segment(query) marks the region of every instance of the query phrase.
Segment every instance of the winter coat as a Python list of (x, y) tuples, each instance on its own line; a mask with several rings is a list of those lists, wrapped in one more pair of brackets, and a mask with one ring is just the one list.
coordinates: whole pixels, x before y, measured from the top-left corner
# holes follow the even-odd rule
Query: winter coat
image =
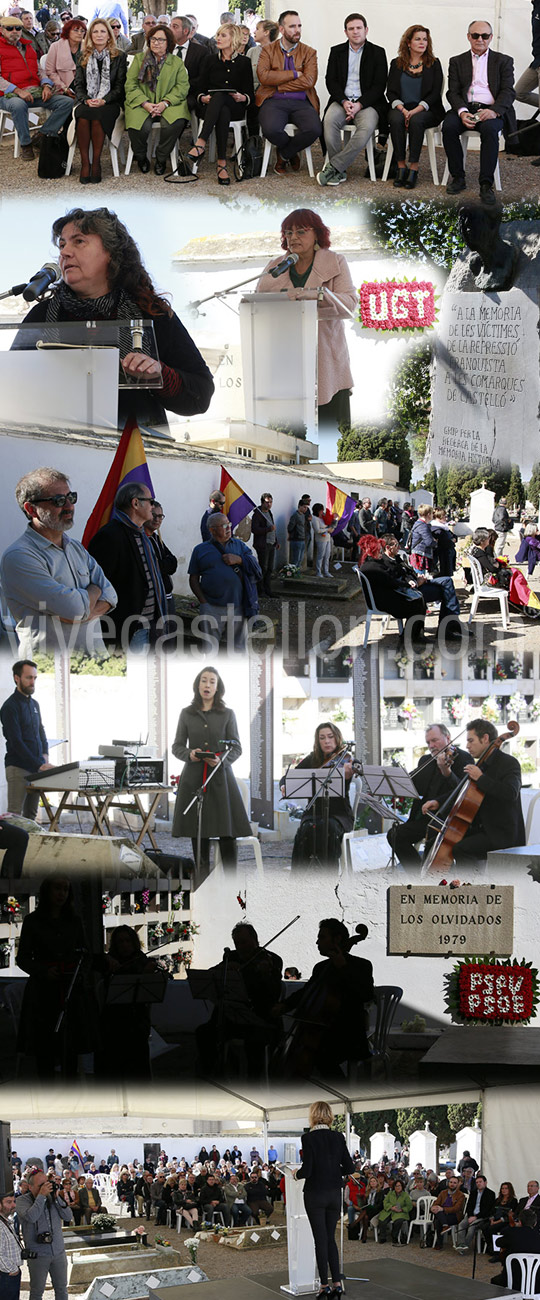
[(148, 85), (138, 81), (138, 75), (147, 51), (142, 51), (134, 57), (128, 70), (125, 87), (125, 116), (126, 128), (141, 129), (148, 116), (148, 111), (142, 107), (144, 102), (158, 103), (163, 100), (169, 100), (169, 105), (162, 114), (162, 118), (169, 123), (175, 122), (181, 119), (189, 120), (189, 111), (187, 105), (187, 97), (189, 89), (189, 79), (182, 60), (172, 54), (168, 54), (160, 71), (155, 91), (151, 91)]
[[(195, 803), (187, 816), (183, 812), (203, 782), (204, 759), (192, 763), (189, 757), (190, 750), (200, 748), (218, 753), (223, 752), (223, 740), (233, 740), (232, 745), (222, 766), (212, 778), (204, 797), (202, 816), (202, 838), (235, 837), (251, 834), (251, 828), (231, 766), (242, 753), (234, 711), (230, 709), (204, 711), (190, 705), (181, 712), (172, 751), (174, 756), (185, 763), (178, 787), (172, 833), (173, 837), (195, 837), (197, 833), (197, 808)], [(208, 776), (214, 770), (208, 767)]]

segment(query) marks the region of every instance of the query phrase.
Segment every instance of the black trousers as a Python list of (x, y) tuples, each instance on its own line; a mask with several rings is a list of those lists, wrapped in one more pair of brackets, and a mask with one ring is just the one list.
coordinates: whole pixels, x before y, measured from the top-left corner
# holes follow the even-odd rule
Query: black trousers
[(314, 1237), (316, 1260), (321, 1284), (326, 1285), (328, 1281), (328, 1272), (330, 1268), (331, 1280), (336, 1284), (340, 1282), (340, 1273), (338, 1247), (335, 1238), (335, 1231), (341, 1209), (341, 1199), (339, 1189), (332, 1189), (317, 1191), (306, 1189), (304, 1193), (304, 1200), (306, 1212)]
[(411, 117), (407, 131), (404, 115), (399, 109), (390, 109), (388, 116), (388, 122), (396, 161), (406, 160), (407, 134), (409, 138), (409, 163), (419, 163), (425, 130), (438, 124), (438, 115), (431, 110), (424, 110), (415, 114)]
[(350, 389), (342, 389), (335, 393), (329, 402), (318, 406), (318, 417), (319, 427), (335, 429), (343, 425), (350, 427), (351, 423), (350, 402)]
[(465, 836), (461, 842), (455, 845), (454, 850), (454, 858), (457, 863), (467, 865), (477, 864), (485, 862), (490, 848), (487, 836), (484, 831), (479, 831)]
[[(320, 137), (322, 130), (321, 122), (318, 113), (308, 100), (295, 100), (281, 96), (268, 98), (259, 108), (259, 123), (264, 137), (274, 144), (284, 159), (290, 159), (309, 146)], [(284, 129), (289, 122), (295, 125), (297, 130), (294, 136), (290, 136)]]
[[(481, 141), (479, 182), (492, 184), (497, 163), (499, 148), (499, 135), (502, 129), (502, 118), (494, 118), (478, 123), (473, 129), (479, 133)], [(454, 178), (464, 177), (464, 161), (460, 138), (466, 128), (457, 112), (452, 110), (445, 117), (442, 128), (443, 143), (448, 160), (450, 174)]]
[(262, 578), (258, 584), (259, 590), (268, 596), (272, 596), (271, 583), (271, 577), (273, 572), (276, 550), (274, 546), (265, 545), (260, 548), (256, 548), (256, 552), (262, 574)]
[(338, 820), (330, 816), (328, 822), (328, 840), (325, 836), (324, 818), (317, 816), (315, 820), (315, 835), (313, 831), (313, 824), (311, 814), (307, 814), (302, 820), (294, 841), (291, 862), (291, 868), (305, 868), (313, 865), (317, 866), (317, 862), (313, 863), (311, 859), (316, 858), (321, 867), (335, 867), (339, 865), (344, 828)]
[(435, 830), (428, 831), (429, 821), (428, 816), (421, 816), (402, 823), (394, 823), (387, 834), (388, 842), (393, 849), (400, 863), (407, 867), (420, 867), (422, 860), (421, 856), (414, 846), (426, 837), (428, 847), (435, 837)]
[(201, 131), (201, 137), (206, 143), (209, 139), (213, 129), (215, 130), (217, 158), (226, 158), (227, 137), (231, 120), (241, 120), (246, 115), (247, 102), (237, 103), (227, 91), (212, 94), (209, 104), (203, 105), (199, 104), (200, 108), (204, 110), (204, 122)]
[[(159, 138), (156, 150), (156, 159), (160, 162), (167, 162), (181, 131), (184, 122), (183, 118), (169, 124), (162, 116), (160, 120)], [(129, 128), (128, 133), (136, 161), (145, 161), (147, 155), (148, 140), (154, 120), (149, 113), (143, 125), (140, 129)]]

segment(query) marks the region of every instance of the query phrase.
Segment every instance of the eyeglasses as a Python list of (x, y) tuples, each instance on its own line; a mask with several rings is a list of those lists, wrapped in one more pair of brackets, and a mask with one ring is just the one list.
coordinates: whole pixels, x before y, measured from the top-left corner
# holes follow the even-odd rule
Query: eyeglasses
[(481, 40), (485, 42), (489, 41), (492, 37), (492, 33), (483, 32), (479, 33), (472, 32), (468, 34), (472, 40)]
[(292, 235), (303, 236), (309, 232), (308, 228), (290, 228), (292, 229), (287, 229), (283, 232), (285, 237), (285, 238), (289, 239)]
[(120, 30), (122, 26), (118, 23), (111, 23), (110, 25), (113, 30)]
[(151, 36), (151, 43), (167, 44), (167, 40), (165, 37), (155, 36)]
[(150, 497), (145, 497), (143, 498), (137, 497), (132, 500), (138, 500), (140, 503), (145, 502), (151, 504), (153, 507), (156, 503), (155, 499)]
[(158, 520), (163, 520), (165, 517), (164, 513), (160, 513), (156, 512), (154, 515), (154, 519), (157, 521)]
[(65, 494), (58, 494), (44, 498), (35, 498), (28, 502), (32, 504), (47, 503), (52, 503), (57, 508), (61, 508), (67, 503), (72, 504), (76, 504), (78, 499), (78, 493), (71, 491)]

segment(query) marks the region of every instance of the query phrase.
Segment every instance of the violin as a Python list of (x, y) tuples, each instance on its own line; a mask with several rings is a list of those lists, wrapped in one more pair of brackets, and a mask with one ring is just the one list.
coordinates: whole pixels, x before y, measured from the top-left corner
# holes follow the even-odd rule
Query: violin
[[(280, 1077), (308, 1077), (313, 1074), (315, 1063), (324, 1059), (324, 1040), (326, 1031), (341, 1013), (341, 1000), (336, 992), (327, 987), (324, 965), (315, 976), (311, 977), (294, 1007), (294, 1011), (287, 1010), (287, 1001), (282, 1006), (285, 1015), (292, 1016), (294, 1022), (291, 1028), (286, 1032), (272, 1057), (271, 1072)], [(368, 927), (362, 924), (356, 927), (357, 932), (349, 938), (346, 951), (350, 952), (354, 945), (365, 940), (368, 934)]]
[[(422, 877), (434, 868), (441, 870), (451, 867), (454, 860), (454, 847), (463, 840), (484, 800), (484, 793), (478, 789), (478, 783), (467, 777), (453, 802), (452, 808), (431, 848), (423, 860)], [(508, 724), (508, 731), (503, 733), (487, 747), (483, 754), (475, 762), (477, 766), (483, 765), (490, 755), (506, 741), (516, 736), (520, 729), (518, 721), (510, 720)]]

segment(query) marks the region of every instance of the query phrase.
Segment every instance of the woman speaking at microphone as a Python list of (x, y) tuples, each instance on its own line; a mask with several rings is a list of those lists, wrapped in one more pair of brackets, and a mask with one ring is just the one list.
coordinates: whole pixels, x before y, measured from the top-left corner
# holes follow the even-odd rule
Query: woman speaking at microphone
[[(354, 310), (358, 303), (358, 298), (345, 257), (332, 251), (330, 247), (330, 231), (317, 213), (308, 209), (297, 209), (284, 218), (281, 228), (281, 247), (295, 258), (278, 276), (272, 275), (272, 271), (286, 261), (285, 257), (274, 258), (265, 268), (257, 286), (257, 292), (286, 292), (290, 298), (317, 299), (321, 288), (327, 288), (347, 310)], [(350, 393), (353, 383), (343, 321), (345, 314), (333, 298), (324, 295), (318, 305), (318, 426), (336, 429), (341, 424), (350, 424)]]
[[(304, 1203), (314, 1238), (316, 1259), (321, 1286), (318, 1295), (336, 1300), (342, 1295), (338, 1248), (335, 1239), (335, 1231), (341, 1209), (341, 1195), (342, 1179), (354, 1171), (354, 1163), (348, 1151), (343, 1133), (331, 1130), (334, 1115), (328, 1102), (320, 1101), (311, 1105), (309, 1112), (309, 1131), (302, 1135), (302, 1163), (295, 1175), (296, 1180), (305, 1180)], [(332, 1285), (327, 1283), (330, 1270)]]

